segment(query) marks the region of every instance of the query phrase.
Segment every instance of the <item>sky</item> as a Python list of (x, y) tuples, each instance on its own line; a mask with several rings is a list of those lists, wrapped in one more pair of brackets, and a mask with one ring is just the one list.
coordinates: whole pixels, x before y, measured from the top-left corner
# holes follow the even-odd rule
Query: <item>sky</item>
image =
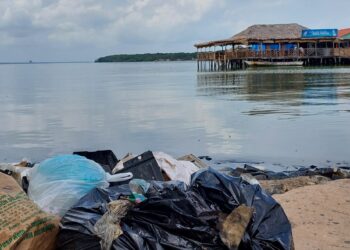
[(195, 52), (194, 43), (227, 38), (254, 24), (297, 23), (310, 28), (341, 28), (350, 27), (350, 19), (349, 15), (350, 5), (350, 0), (237, 0), (0, 0), (0, 62), (47, 61), (92, 61), (101, 56), (116, 54), (165, 52)]

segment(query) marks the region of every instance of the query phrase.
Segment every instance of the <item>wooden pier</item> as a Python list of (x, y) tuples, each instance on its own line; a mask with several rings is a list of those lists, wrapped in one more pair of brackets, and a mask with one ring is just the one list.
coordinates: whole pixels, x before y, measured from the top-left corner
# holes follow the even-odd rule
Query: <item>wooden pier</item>
[(302, 51), (298, 49), (286, 50), (276, 50), (254, 51), (246, 49), (237, 50), (202, 52), (197, 52), (197, 71), (222, 71), (240, 69), (244, 69), (245, 65), (244, 61), (253, 61), (257, 60), (286, 62), (291, 61), (303, 61), (305, 66), (325, 66), (346, 65), (350, 65), (350, 48), (313, 48), (309, 49), (303, 49)]
[[(194, 45), (197, 49), (197, 71), (223, 71), (239, 69), (245, 69), (246, 66), (245, 61), (287, 62), (296, 61), (303, 62), (303, 66), (322, 66), (345, 65), (350, 65), (350, 39), (347, 34), (344, 38), (338, 36), (338, 34), (321, 37), (303, 37), (304, 32), (310, 33), (310, 31), (314, 31), (298, 24), (278, 24), (274, 25), (254, 25), (228, 39), (200, 43)], [(326, 30), (326, 31), (338, 33), (337, 29)]]

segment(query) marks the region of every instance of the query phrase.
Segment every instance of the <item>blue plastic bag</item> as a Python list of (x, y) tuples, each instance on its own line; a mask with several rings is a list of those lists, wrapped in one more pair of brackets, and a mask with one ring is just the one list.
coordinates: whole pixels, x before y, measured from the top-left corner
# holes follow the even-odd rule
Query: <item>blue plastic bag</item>
[(44, 211), (63, 216), (67, 210), (73, 206), (79, 199), (96, 187), (104, 188), (109, 186), (106, 173), (102, 167), (97, 163), (79, 155), (61, 155), (46, 160), (34, 167), (30, 175), (30, 183), (28, 191), (29, 197), (39, 205)]

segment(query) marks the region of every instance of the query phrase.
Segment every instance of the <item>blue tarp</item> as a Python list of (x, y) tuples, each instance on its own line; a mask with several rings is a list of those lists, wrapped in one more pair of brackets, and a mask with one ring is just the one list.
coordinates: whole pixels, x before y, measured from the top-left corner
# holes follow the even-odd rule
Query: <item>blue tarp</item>
[(285, 50), (287, 50), (294, 49), (296, 46), (297, 45), (292, 43), (288, 43), (284, 45)]
[(258, 52), (259, 51), (265, 51), (266, 49), (266, 44), (251, 44), (252, 48), (251, 46), (251, 50)]
[(276, 44), (270, 44), (270, 50), (279, 50), (280, 49), (279, 44), (275, 43)]

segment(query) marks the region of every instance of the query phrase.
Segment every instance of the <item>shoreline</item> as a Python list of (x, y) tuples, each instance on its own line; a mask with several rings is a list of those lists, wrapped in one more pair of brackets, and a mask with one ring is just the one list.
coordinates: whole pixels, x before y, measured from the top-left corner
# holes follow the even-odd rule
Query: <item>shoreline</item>
[(300, 187), (289, 191), (283, 194), (276, 194), (272, 196), (283, 208), (292, 225), (292, 229), (295, 249), (350, 249), (349, 229), (350, 221), (350, 199), (348, 195), (350, 188), (350, 179), (342, 179), (340, 180), (335, 180), (320, 184)]
[[(201, 160), (211, 161), (211, 157), (199, 157), (203, 160), (191, 154), (175, 159), (164, 153), (148, 151), (139, 156), (128, 155), (118, 161), (111, 150), (91, 152), (75, 152), (71, 155), (59, 156), (44, 161), (42, 167), (56, 170), (60, 163), (65, 167), (70, 160), (72, 165), (79, 169), (81, 165), (74, 165), (77, 159), (75, 157), (86, 159), (93, 160), (103, 176), (112, 176), (108, 174), (116, 169), (122, 170), (124, 168), (133, 169), (134, 178), (141, 178), (136, 175), (147, 166), (151, 166), (155, 170), (158, 166), (163, 172), (158, 170), (160, 177), (152, 172), (152, 179), (165, 181), (170, 180), (179, 180), (191, 187), (196, 171), (212, 172), (218, 175), (226, 174), (229, 176), (242, 178), (227, 178), (240, 183), (246, 183), (241, 187), (243, 193), (251, 189), (261, 193), (263, 197), (271, 195), (282, 208), (287, 217), (280, 216), (272, 212), (276, 217), (271, 225), (278, 226), (277, 219), (285, 218), (285, 223), (290, 224), (289, 235), (293, 234), (295, 249), (329, 249), (333, 247), (339, 249), (345, 249), (350, 247), (350, 242), (347, 233), (347, 228), (350, 223), (350, 198), (347, 198), (350, 187), (350, 168), (306, 168), (293, 171), (277, 172), (261, 169), (245, 164), (243, 168), (239, 167), (226, 171), (210, 168)], [(37, 167), (29, 162), (23, 161), (15, 165), (8, 164), (0, 165), (0, 169), (7, 175), (11, 175), (24, 191), (29, 192), (28, 185), (36, 182), (29, 169)], [(65, 213), (64, 210), (56, 210), (43, 206), (46, 212)], [(181, 174), (177, 174), (180, 168), (183, 168)], [(249, 206), (256, 207), (255, 202)], [(245, 185), (249, 183), (255, 186)], [(29, 183), (26, 177), (29, 176)], [(30, 197), (35, 201), (34, 196)]]

